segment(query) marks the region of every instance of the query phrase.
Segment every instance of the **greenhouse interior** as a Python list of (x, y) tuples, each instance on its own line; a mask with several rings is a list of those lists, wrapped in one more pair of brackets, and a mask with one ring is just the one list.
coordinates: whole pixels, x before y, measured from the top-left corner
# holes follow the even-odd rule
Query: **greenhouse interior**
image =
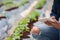
[[(38, 40), (36, 39), (32, 36), (31, 30), (34, 26), (38, 26), (36, 27), (40, 26), (41, 23), (42, 25), (45, 19), (42, 18), (49, 18), (50, 16), (51, 11), (53, 3), (53, 0), (0, 0), (0, 40)], [(40, 21), (40, 19), (41, 19), (41, 20)], [(43, 38), (43, 40), (44, 40), (44, 39)]]

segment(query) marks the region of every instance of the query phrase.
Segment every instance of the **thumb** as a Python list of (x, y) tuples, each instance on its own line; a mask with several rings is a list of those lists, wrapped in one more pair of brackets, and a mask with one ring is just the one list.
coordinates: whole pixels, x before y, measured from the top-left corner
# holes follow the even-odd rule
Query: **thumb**
[(50, 18), (49, 21), (54, 22), (56, 22), (58, 20)]

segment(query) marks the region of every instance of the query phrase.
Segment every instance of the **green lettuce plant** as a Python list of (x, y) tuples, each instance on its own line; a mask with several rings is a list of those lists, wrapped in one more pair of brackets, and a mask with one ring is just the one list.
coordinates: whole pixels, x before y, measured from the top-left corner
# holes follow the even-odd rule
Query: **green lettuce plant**
[(28, 27), (28, 23), (30, 22), (30, 19), (35, 20), (36, 20), (36, 16), (39, 16), (40, 13), (35, 10), (36, 11), (31, 12), (29, 16), (18, 23), (18, 25), (14, 31), (13, 35), (8, 38), (8, 40), (16, 40), (16, 39), (20, 40), (22, 38), (20, 37), (24, 35), (22, 33), (25, 31), (29, 32), (30, 31)]
[(13, 0), (4, 0), (3, 5), (4, 6), (4, 10), (9, 9), (13, 7), (17, 7), (19, 6), (15, 4), (14, 5)]
[(38, 9), (44, 8), (42, 7), (46, 4), (46, 0), (39, 0), (38, 4), (34, 7)]
[(21, 6), (29, 2), (29, 0), (21, 0), (21, 2), (16, 5)]
[(35, 18), (41, 14), (36, 10), (35, 10), (33, 11), (32, 11), (28, 17), (31, 19), (36, 20), (38, 20)]
[(22, 0), (22, 1), (18, 3), (14, 3), (13, 0), (7, 0), (9, 1), (5, 0), (4, 0), (3, 5), (4, 3), (4, 7), (5, 11), (7, 9), (9, 9), (13, 7), (17, 7), (22, 6), (28, 2), (30, 0)]
[(9, 39), (14, 40), (19, 39), (20, 40), (20, 37), (24, 34), (21, 34), (25, 31), (29, 32), (29, 28), (27, 27), (29, 20), (28, 18), (25, 19), (19, 22), (17, 27), (14, 31), (14, 32), (13, 36), (8, 38)]

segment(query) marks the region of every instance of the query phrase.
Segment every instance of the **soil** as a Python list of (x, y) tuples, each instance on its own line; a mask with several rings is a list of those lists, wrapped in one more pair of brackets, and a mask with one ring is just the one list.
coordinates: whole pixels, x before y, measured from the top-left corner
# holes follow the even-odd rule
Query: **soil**
[(39, 7), (36, 9), (42, 9), (44, 7)]
[(9, 11), (19, 8), (17, 7), (14, 7), (10, 8), (5, 10), (5, 11)]

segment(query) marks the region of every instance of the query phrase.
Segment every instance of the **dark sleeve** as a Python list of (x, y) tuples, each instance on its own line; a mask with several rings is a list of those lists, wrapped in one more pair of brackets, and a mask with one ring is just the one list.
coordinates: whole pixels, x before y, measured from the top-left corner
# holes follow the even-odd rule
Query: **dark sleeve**
[(57, 0), (54, 0), (54, 1), (51, 12), (50, 16), (55, 16), (55, 17), (58, 21), (57, 9)]

